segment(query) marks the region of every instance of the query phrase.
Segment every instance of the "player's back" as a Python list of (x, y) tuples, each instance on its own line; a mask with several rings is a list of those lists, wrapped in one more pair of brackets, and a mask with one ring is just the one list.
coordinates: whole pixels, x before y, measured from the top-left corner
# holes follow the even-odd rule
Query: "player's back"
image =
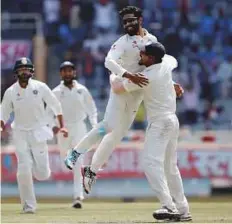
[(172, 79), (172, 70), (177, 66), (177, 62), (175, 58), (171, 56), (165, 55), (163, 59), (162, 63), (156, 64), (148, 67), (143, 71), (144, 75), (148, 77), (150, 82), (148, 86), (144, 88), (144, 101), (147, 112), (147, 116), (150, 121), (169, 114), (175, 114), (176, 108), (176, 95)]

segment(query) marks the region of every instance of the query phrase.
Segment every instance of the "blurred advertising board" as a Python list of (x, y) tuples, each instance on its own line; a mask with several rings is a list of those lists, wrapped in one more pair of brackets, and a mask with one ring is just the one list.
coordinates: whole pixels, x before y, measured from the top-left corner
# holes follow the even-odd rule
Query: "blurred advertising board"
[(32, 49), (32, 45), (30, 40), (2, 40), (1, 43), (1, 69), (12, 69), (16, 60), (21, 57), (29, 57)]
[[(196, 179), (207, 178), (211, 180), (216, 179), (232, 181), (232, 148), (222, 148), (218, 149), (214, 148), (213, 149), (196, 147), (184, 148), (178, 148), (178, 164), (181, 174), (184, 179)], [(142, 150), (136, 145), (131, 144), (125, 147), (121, 146), (114, 151), (109, 161), (99, 173), (98, 178), (101, 179), (134, 178), (144, 178), (141, 161), (141, 154)], [(16, 182), (17, 161), (14, 152), (14, 148), (11, 147), (10, 150), (5, 150), (2, 146), (1, 161), (1, 182)], [(50, 181), (67, 181), (72, 180), (72, 172), (65, 168), (56, 146), (50, 146), (50, 150), (49, 154), (50, 158), (50, 165), (52, 173)], [(85, 156), (84, 164), (89, 164), (92, 156), (92, 151)]]

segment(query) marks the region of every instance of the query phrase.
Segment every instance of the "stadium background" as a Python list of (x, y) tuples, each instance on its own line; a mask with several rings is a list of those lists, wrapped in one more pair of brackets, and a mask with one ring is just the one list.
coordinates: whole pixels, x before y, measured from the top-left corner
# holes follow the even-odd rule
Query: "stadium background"
[[(179, 66), (174, 73), (174, 79), (184, 86), (185, 92), (184, 96), (178, 100), (178, 112), (181, 128), (178, 151), (179, 165), (184, 182), (185, 191), (188, 196), (211, 196), (215, 194), (232, 194), (232, 128), (231, 124), (232, 114), (232, 1), (197, 0), (69, 0), (8, 0), (2, 2), (2, 11), (1, 76), (1, 96), (10, 85), (15, 81), (12, 68), (16, 59), (23, 56), (32, 57), (36, 70), (35, 75), (37, 79), (44, 81), (52, 88), (59, 84), (59, 65), (64, 60), (69, 60), (77, 65), (79, 81), (87, 86), (93, 95), (99, 111), (99, 120), (102, 119), (107, 101), (109, 90), (108, 74), (104, 67), (104, 58), (110, 46), (123, 32), (117, 11), (125, 5), (137, 5), (143, 9), (144, 27), (157, 36), (158, 40), (164, 44), (168, 53), (178, 58)], [(144, 108), (142, 104), (132, 128), (116, 150), (100, 175), (99, 179), (90, 197), (105, 198), (122, 198), (127, 201), (136, 198), (149, 198), (154, 196), (143, 175), (139, 161), (139, 154), (143, 147), (144, 133), (146, 125)], [(50, 142), (50, 158), (52, 175), (49, 181), (35, 184), (37, 195), (41, 197), (66, 198), (72, 198), (71, 173), (62, 166), (55, 140)], [(16, 171), (17, 165), (12, 142), (10, 124), (12, 116), (8, 124), (7, 131), (3, 132), (1, 138), (2, 147), (1, 154), (1, 176), (2, 198), (18, 196), (16, 181)], [(87, 165), (91, 157), (91, 152), (86, 158)]]

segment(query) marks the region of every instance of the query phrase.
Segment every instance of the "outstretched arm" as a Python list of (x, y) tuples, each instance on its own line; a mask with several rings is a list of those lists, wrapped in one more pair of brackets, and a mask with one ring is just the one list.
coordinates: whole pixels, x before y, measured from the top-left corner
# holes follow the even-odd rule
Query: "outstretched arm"
[(129, 80), (127, 79), (123, 79), (113, 74), (111, 74), (110, 78), (110, 82), (113, 92), (117, 94), (122, 94), (126, 92), (130, 92), (142, 89), (143, 88), (133, 83)]

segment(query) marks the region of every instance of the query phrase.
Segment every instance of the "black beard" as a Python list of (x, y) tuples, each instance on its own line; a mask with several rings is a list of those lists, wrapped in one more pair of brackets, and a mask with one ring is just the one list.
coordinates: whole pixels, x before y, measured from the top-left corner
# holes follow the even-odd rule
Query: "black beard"
[(68, 86), (72, 85), (74, 78), (73, 79), (67, 80), (64, 79), (63, 82), (64, 80), (64, 85), (67, 86)]
[(129, 29), (125, 28), (125, 32), (129, 35), (132, 36), (137, 35), (137, 34), (139, 31), (139, 25), (137, 22), (136, 24), (129, 26), (133, 28), (132, 30), (127, 30)]
[(28, 83), (29, 79), (33, 76), (32, 75), (24, 74), (20, 75), (18, 75), (18, 79), (20, 83)]

